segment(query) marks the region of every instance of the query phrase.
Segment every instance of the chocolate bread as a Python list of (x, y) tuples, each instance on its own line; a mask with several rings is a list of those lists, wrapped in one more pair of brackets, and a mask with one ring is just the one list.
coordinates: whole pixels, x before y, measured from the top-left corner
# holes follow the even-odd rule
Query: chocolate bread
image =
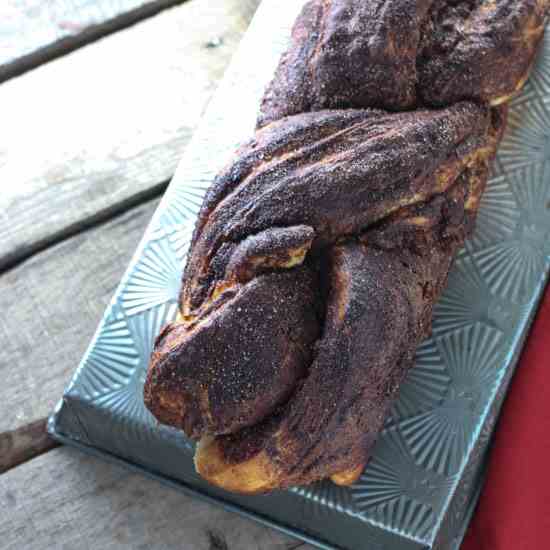
[(506, 124), (507, 101), (523, 86), (541, 39), (548, 0), (313, 0), (306, 4), (295, 25), (291, 41), (260, 106), (257, 132), (218, 176), (206, 196), (198, 218), (183, 279), (178, 319), (164, 328), (155, 344), (144, 390), (145, 404), (159, 421), (182, 429), (187, 435), (199, 441), (195, 460), (197, 471), (210, 482), (235, 492), (256, 493), (329, 478), (338, 484), (351, 484), (362, 470), (421, 341), (430, 334), (433, 306), (442, 292), (455, 255), (473, 229), (490, 167)]

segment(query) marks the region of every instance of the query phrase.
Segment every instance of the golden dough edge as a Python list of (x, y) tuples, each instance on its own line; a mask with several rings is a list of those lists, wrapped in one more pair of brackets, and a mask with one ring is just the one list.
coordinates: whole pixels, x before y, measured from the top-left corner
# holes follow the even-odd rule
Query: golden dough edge
[(227, 491), (248, 495), (261, 494), (281, 487), (282, 476), (264, 450), (261, 451), (248, 460), (233, 464), (224, 460), (223, 453), (216, 439), (211, 437), (203, 437), (197, 444), (194, 460), (196, 470), (199, 475), (212, 484)]

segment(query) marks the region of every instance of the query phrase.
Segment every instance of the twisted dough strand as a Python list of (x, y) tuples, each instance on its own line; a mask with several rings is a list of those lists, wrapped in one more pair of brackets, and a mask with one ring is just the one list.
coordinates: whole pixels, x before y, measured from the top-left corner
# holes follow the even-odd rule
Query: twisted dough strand
[[(331, 477), (337, 483), (350, 484), (361, 472), (421, 340), (430, 333), (433, 306), (444, 286), (454, 255), (472, 229), (491, 163), (505, 126), (506, 108), (487, 105), (504, 103), (524, 82), (542, 34), (545, 2), (534, 0), (447, 0), (315, 0), (307, 4), (295, 25), (291, 43), (264, 98), (255, 136), (236, 153), (234, 160), (216, 179), (202, 204), (183, 280), (179, 320), (165, 327), (155, 345), (144, 391), (146, 405), (160, 421), (179, 427), (199, 442), (195, 461), (198, 472), (214, 484), (240, 493), (262, 492)], [(371, 108), (416, 109), (392, 114)], [(421, 106), (447, 105), (431, 110)]]

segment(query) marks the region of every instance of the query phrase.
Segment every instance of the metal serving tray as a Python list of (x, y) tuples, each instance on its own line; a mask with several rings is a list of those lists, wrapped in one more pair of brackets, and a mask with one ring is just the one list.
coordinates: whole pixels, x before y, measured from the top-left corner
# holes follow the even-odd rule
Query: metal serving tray
[(177, 431), (157, 424), (142, 404), (142, 388), (153, 339), (163, 324), (175, 317), (181, 272), (194, 223), (204, 192), (240, 142), (252, 136), (259, 101), (289, 40), (290, 29), (305, 0), (264, 0), (180, 165), (80, 365), (49, 423), (49, 431), (58, 439), (125, 464), (157, 478), (325, 548), (378, 550), (457, 549), (479, 492), (485, 453), (500, 407), (548, 275), (550, 258), (550, 37), (546, 42), (524, 93), (514, 101), (508, 132), (500, 150), (491, 182), (482, 202), (476, 235), (458, 257), (444, 295), (436, 308), (433, 336), (418, 349), (417, 364), (408, 377), (364, 474), (352, 488), (337, 487), (329, 482), (258, 497), (237, 496), (209, 486), (193, 472), (193, 444)]

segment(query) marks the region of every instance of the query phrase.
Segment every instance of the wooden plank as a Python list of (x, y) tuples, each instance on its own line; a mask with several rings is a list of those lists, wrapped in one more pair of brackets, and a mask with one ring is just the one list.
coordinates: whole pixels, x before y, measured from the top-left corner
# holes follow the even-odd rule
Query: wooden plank
[(78, 231), (85, 225), (111, 216), (113, 212), (159, 192), (159, 185), (170, 178), (212, 92), (222, 75), (250, 19), (258, 0), (190, 1), (54, 61), (0, 86), (0, 179), (2, 186), (0, 197), (0, 270), (9, 268), (34, 253)]
[(87, 347), (101, 317), (129, 261), (157, 204), (156, 200), (135, 208), (105, 224), (79, 234), (31, 258), (18, 267), (0, 276), (0, 356), (0, 433), (18, 428), (43, 417), (50, 413)]
[(0, 82), (23, 73), (27, 70), (114, 31), (151, 16), (163, 9), (181, 2), (183, 0), (47, 0), (4, 0), (0, 6)]
[(20, 428), (8, 432), (0, 433), (0, 474), (18, 465), (49, 451), (59, 445), (54, 440), (49, 437), (46, 431), (47, 418), (43, 418)]
[(41, 550), (45, 548), (99, 548), (110, 550), (117, 548), (199, 550), (308, 550), (310, 546), (217, 507), (201, 502), (139, 475), (89, 457), (69, 448), (61, 448), (50, 452), (0, 476), (0, 539), (3, 549)]

